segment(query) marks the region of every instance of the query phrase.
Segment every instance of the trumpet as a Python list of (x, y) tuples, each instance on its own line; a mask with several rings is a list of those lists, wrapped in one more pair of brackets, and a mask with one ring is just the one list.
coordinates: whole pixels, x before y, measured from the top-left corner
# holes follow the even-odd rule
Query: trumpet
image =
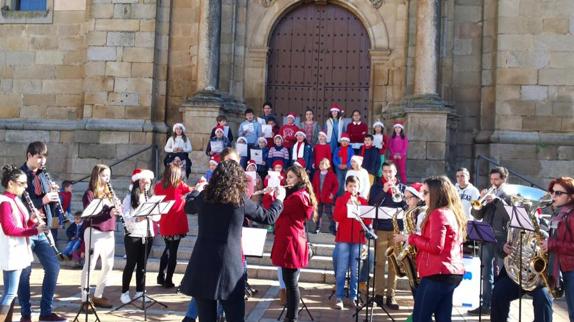
[(490, 187), (485, 194), (485, 195), (477, 200), (473, 200), (471, 201), (471, 205), (473, 209), (478, 211), (479, 210), (483, 207), (483, 204), (487, 196), (491, 194), (496, 188), (494, 185)]
[(387, 182), (391, 183), (390, 184), (390, 186), (392, 197), (393, 202), (398, 203), (402, 202), (403, 200), (403, 194), (399, 189), (393, 182), (393, 178), (387, 178)]

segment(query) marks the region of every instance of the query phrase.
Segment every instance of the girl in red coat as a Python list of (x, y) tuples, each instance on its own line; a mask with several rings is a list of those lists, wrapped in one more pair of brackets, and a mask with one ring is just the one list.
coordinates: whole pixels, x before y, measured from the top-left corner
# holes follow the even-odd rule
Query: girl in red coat
[[(343, 300), (345, 293), (346, 272), (350, 270), (351, 273), (349, 287), (349, 298), (355, 305), (357, 298), (358, 276), (358, 263), (357, 259), (360, 255), (362, 244), (365, 244), (366, 240), (361, 224), (354, 219), (347, 217), (347, 207), (357, 207), (360, 205), (367, 205), (367, 200), (359, 196), (360, 182), (356, 176), (349, 176), (346, 180), (345, 185), (346, 193), (336, 200), (334, 215), (334, 219), (337, 223), (336, 244), (333, 257), (335, 258), (336, 296), (337, 300), (336, 309), (344, 309)], [(367, 225), (371, 224), (370, 218), (363, 221)]]
[(318, 218), (316, 224), (315, 233), (319, 232), (321, 227), (322, 217), (325, 213), (330, 220), (329, 225), (329, 232), (334, 235), (336, 230), (332, 212), (332, 207), (335, 201), (335, 197), (339, 186), (335, 172), (329, 171), (330, 165), (328, 158), (323, 158), (319, 164), (320, 171), (315, 172), (312, 183), (314, 191), (317, 195), (318, 207)]
[(327, 134), (321, 130), (318, 135), (318, 142), (313, 148), (313, 159), (314, 157), (313, 165), (313, 169), (315, 170), (319, 169), (319, 164), (324, 158), (328, 159), (331, 164), (332, 162), (332, 153), (331, 146), (327, 142)]
[(309, 253), (305, 229), (305, 222), (310, 219), (316, 211), (317, 203), (312, 187), (305, 169), (297, 166), (288, 168), (286, 182), (288, 187), (286, 197), (283, 204), (284, 207), (282, 212), (275, 224), (275, 237), (271, 255), (273, 265), (278, 266), (282, 268), (282, 276), (286, 287), (287, 299), (287, 311), (285, 321), (296, 321), (297, 317), (297, 310), (300, 299), (298, 284), (299, 269), (307, 266)]
[(164, 238), (165, 248), (160, 260), (160, 266), (157, 278), (157, 283), (167, 288), (171, 288), (175, 287), (172, 278), (175, 270), (177, 258), (177, 251), (181, 238), (185, 237), (188, 231), (188, 223), (187, 216), (184, 211), (184, 196), (193, 190), (181, 180), (181, 168), (174, 166), (170, 166), (165, 169), (162, 180), (155, 185), (154, 190), (154, 195), (166, 195), (164, 201), (174, 200), (175, 203), (166, 215), (163, 215), (160, 220), (160, 235)]
[[(574, 230), (574, 200), (574, 179), (570, 177), (560, 177), (550, 182), (549, 191), (552, 195), (553, 205), (557, 210), (557, 215), (553, 217), (551, 227), (557, 227), (554, 234), (550, 238), (544, 242), (542, 248), (544, 252), (549, 251), (552, 255), (556, 255), (562, 276), (564, 280), (565, 295), (568, 308), (569, 317), (570, 321), (574, 321), (574, 283), (574, 253), (574, 246), (572, 233)], [(556, 272), (552, 272), (556, 281), (558, 278)]]
[(414, 234), (407, 236), (398, 234), (393, 237), (396, 243), (405, 241), (417, 248), (416, 263), (418, 274), (421, 279), (419, 286), (416, 288), (413, 315), (413, 321), (431, 321), (433, 314), (436, 321), (443, 321), (450, 322), (452, 313), (452, 299), (454, 291), (461, 281), (464, 273), (462, 244), (466, 236), (466, 216), (456, 189), (446, 176), (426, 178), (421, 189), (427, 207), (427, 215), (421, 223), (422, 235)]

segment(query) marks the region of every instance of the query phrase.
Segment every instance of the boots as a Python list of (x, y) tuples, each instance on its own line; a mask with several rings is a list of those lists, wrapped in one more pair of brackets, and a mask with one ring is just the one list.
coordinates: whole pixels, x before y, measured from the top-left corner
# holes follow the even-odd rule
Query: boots
[(280, 304), (281, 306), (285, 306), (287, 304), (286, 289), (284, 288), (280, 288), (279, 297)]

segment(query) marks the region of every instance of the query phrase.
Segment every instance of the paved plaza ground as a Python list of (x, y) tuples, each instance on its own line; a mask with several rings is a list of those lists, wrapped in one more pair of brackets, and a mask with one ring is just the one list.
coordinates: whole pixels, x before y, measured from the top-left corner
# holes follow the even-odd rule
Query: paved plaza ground
[[(246, 320), (252, 322), (258, 321), (265, 322), (276, 321), (281, 311), (278, 301), (278, 285), (276, 281), (251, 279), (250, 283), (258, 290), (257, 294), (246, 302)], [(333, 308), (334, 302), (328, 299), (333, 287), (327, 284), (301, 283), (302, 295), (315, 321), (354, 321), (352, 310), (339, 311)], [(189, 297), (176, 293), (175, 289), (166, 289), (155, 285), (156, 273), (150, 272), (147, 277), (149, 295), (158, 300), (168, 305), (168, 309), (163, 309), (157, 304), (148, 309), (148, 321), (181, 321), (189, 303)], [(80, 271), (67, 268), (62, 268), (58, 282), (56, 300), (54, 304), (56, 312), (60, 313), (72, 320), (79, 308), (79, 291)], [(144, 321), (144, 312), (129, 306), (118, 311), (112, 312), (108, 309), (98, 309), (98, 314), (102, 322), (106, 321)], [(401, 311), (390, 311), (395, 321), (403, 321), (411, 314), (413, 302), (409, 292), (399, 291), (396, 298), (401, 306)], [(34, 317), (37, 322), (41, 290), (42, 270), (35, 264), (32, 275), (32, 296)], [(119, 305), (121, 274), (121, 270), (114, 270), (110, 280), (110, 284), (105, 291), (105, 296), (111, 300), (114, 305)], [(554, 304), (554, 321), (568, 321), (566, 305), (562, 298)], [(478, 317), (465, 316), (466, 309), (454, 307), (453, 312), (453, 321), (478, 321)], [(532, 321), (532, 300), (526, 296), (523, 301), (523, 321)], [(381, 309), (375, 308), (373, 321), (392, 321)], [(512, 307), (510, 321), (518, 321), (518, 301), (514, 301)], [(300, 317), (300, 321), (310, 321), (310, 317), (303, 311)], [(173, 281), (177, 284), (182, 278), (182, 274), (176, 274)], [(14, 321), (19, 321), (19, 307), (14, 317)], [(91, 315), (87, 321), (95, 321), (95, 317)], [(80, 321), (85, 321), (85, 316), (81, 315)], [(98, 278), (97, 271), (92, 278)], [(361, 314), (361, 321), (365, 318)]]

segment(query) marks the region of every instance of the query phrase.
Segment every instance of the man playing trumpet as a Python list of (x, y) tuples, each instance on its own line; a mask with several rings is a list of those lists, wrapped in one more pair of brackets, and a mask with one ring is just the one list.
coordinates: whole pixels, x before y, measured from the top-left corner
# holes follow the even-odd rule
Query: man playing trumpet
[(484, 267), (482, 271), (482, 288), (483, 290), (481, 306), (473, 310), (467, 312), (471, 315), (489, 315), (491, 306), (492, 289), (494, 284), (494, 277), (503, 264), (504, 253), (503, 248), (507, 238), (507, 227), (510, 219), (504, 207), (504, 203), (510, 204), (510, 200), (503, 190), (508, 177), (508, 171), (503, 167), (497, 167), (490, 170), (489, 175), (491, 189), (481, 191), (481, 198), (470, 203), (474, 205), (471, 213), (473, 217), (487, 223), (492, 226), (497, 243), (493, 244), (486, 244), (482, 245), (482, 253), (481, 262)]

